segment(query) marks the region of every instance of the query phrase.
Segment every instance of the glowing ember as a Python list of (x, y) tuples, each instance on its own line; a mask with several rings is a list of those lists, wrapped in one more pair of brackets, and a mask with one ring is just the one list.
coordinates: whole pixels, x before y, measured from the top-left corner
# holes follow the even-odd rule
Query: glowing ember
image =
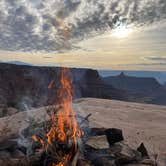
[(32, 138), (36, 143), (38, 140), (37, 136), (35, 135), (33, 135)]

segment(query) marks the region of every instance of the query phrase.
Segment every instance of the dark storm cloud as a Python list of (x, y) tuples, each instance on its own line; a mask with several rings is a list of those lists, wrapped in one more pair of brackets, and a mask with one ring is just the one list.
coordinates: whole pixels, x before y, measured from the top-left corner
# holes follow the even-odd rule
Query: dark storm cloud
[(88, 37), (97, 35), (105, 31), (110, 30), (122, 24), (127, 25), (133, 24), (137, 26), (142, 26), (156, 22), (162, 20), (166, 18), (166, 0), (104, 0), (100, 1), (92, 0), (36, 0), (32, 1), (26, 0), (0, 0), (0, 7), (1, 8), (0, 15), (0, 49), (7, 50), (26, 50), (53, 51), (66, 49), (70, 49), (74, 47), (72, 44), (78, 41)]

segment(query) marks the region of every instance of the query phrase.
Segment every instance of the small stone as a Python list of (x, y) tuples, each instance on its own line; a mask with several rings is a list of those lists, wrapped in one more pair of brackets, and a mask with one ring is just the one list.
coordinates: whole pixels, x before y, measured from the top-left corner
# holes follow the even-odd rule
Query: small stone
[(148, 151), (147, 150), (143, 143), (141, 143), (139, 147), (137, 148), (137, 152), (138, 150), (141, 154), (143, 158), (148, 158), (149, 159)]
[(4, 159), (12, 157), (11, 156), (9, 152), (5, 150), (6, 151), (0, 151), (0, 159)]
[(97, 158), (93, 161), (92, 161), (95, 166), (116, 166), (115, 161), (114, 159), (110, 159), (110, 157), (99, 157)]
[(114, 156), (111, 156), (108, 151), (108, 149), (95, 149), (92, 147), (88, 145), (85, 145), (85, 149), (84, 154), (85, 158), (89, 160), (90, 162), (91, 160), (92, 165), (95, 166), (115, 166), (115, 160)]
[(77, 164), (77, 166), (91, 166), (89, 161), (81, 159), (78, 159)]
[(92, 136), (96, 136), (105, 135), (105, 132), (106, 128), (90, 128), (90, 135)]
[(123, 143), (118, 143), (114, 144), (114, 145), (110, 147), (110, 154), (114, 154), (116, 157), (116, 164), (119, 166), (119, 165), (128, 164), (134, 161), (137, 162), (141, 160), (142, 159), (141, 156), (140, 152), (139, 152), (135, 150), (134, 150), (127, 145)]
[(119, 142), (124, 140), (123, 136), (122, 131), (121, 129), (111, 128), (106, 130), (105, 129), (106, 138), (107, 136), (107, 141), (108, 141), (110, 146), (112, 146), (114, 143)]
[(109, 143), (108, 145), (107, 139), (105, 135), (101, 135), (103, 136), (96, 136), (90, 137), (86, 143), (88, 145), (96, 149), (105, 149), (109, 148)]
[(151, 166), (156, 166), (156, 164), (154, 160), (150, 159), (143, 159), (145, 160), (141, 161), (141, 164), (145, 164)]

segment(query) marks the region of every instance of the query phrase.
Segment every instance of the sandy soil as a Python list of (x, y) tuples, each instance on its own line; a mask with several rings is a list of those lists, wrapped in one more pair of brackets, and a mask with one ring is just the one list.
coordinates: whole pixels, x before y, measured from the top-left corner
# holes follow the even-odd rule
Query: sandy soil
[(95, 127), (104, 127), (119, 128), (123, 130), (124, 136), (128, 143), (137, 148), (142, 141), (150, 152), (151, 155), (155, 153), (159, 154), (159, 161), (160, 165), (166, 165), (166, 106), (162, 106), (146, 104), (142, 104), (112, 100), (96, 99), (89, 98), (83, 99), (79, 99), (75, 101), (74, 105), (74, 109), (81, 114), (85, 116), (89, 113), (93, 113), (90, 119), (90, 126)]

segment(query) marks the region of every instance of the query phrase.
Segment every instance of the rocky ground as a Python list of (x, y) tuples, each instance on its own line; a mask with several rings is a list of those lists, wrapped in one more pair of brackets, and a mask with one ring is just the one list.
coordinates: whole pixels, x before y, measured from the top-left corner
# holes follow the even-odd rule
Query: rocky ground
[[(150, 155), (157, 155), (158, 165), (165, 166), (166, 164), (166, 128), (165, 124), (166, 118), (166, 106), (161, 106), (145, 104), (139, 104), (135, 103), (118, 101), (114, 100), (109, 100), (89, 98), (83, 98), (74, 101), (73, 106), (76, 113), (81, 115), (85, 118), (89, 113), (93, 114), (89, 117), (90, 127), (95, 127), (102, 128), (100, 127), (111, 128), (117, 128), (122, 129), (125, 141), (131, 146), (135, 149), (139, 146), (142, 141), (145, 145)], [(20, 133), (20, 128), (26, 128), (29, 124), (28, 117), (33, 117), (36, 121), (40, 122), (44, 121), (48, 118), (46, 114), (46, 108), (40, 108), (38, 109), (30, 110), (25, 112), (13, 113), (13, 115), (7, 116), (0, 119), (0, 142), (3, 142), (5, 140), (18, 137)], [(0, 146), (1, 148), (5, 145), (1, 144)]]
[(74, 103), (75, 110), (84, 115), (89, 114), (87, 113), (92, 113), (92, 116), (90, 118), (90, 123), (91, 127), (103, 127), (110, 128), (114, 127), (122, 129), (124, 134), (125, 139), (128, 143), (134, 147), (138, 147), (141, 142), (143, 142), (151, 154), (159, 154), (159, 164), (165, 166), (166, 164), (166, 128), (165, 124), (166, 120), (166, 106), (161, 106), (146, 104), (142, 104), (112, 100), (98, 99), (87, 98), (83, 99), (76, 100), (75, 105)]

